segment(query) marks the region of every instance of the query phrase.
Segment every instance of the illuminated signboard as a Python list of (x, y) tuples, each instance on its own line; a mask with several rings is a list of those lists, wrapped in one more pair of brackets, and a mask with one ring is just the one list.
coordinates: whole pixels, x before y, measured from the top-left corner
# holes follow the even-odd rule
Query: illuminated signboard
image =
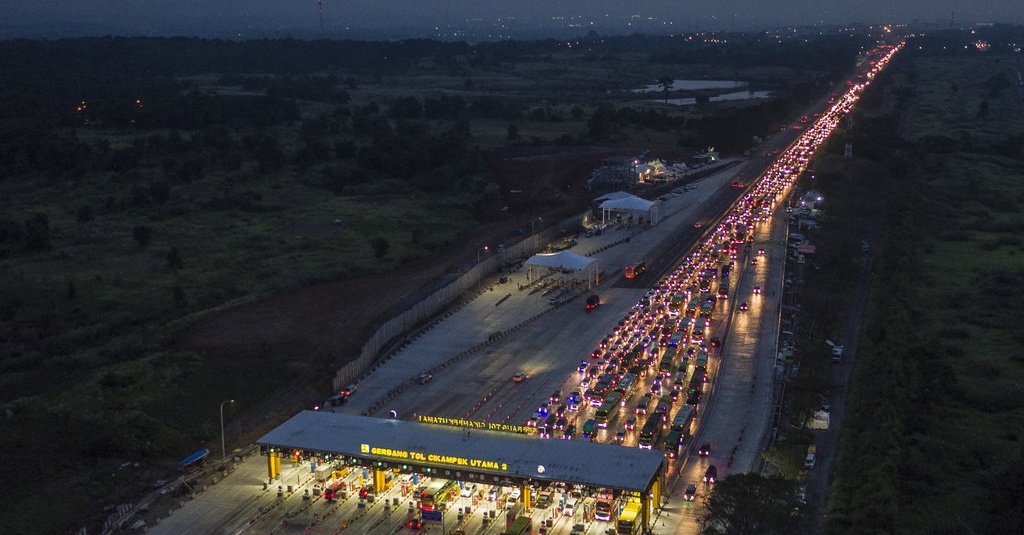
[(417, 422), (425, 423), (494, 431), (499, 431), (534, 435), (537, 431), (534, 427), (477, 421), (456, 418), (452, 418), (423, 415), (417, 415)]
[(360, 444), (360, 453), (383, 457), (405, 460), (415, 462), (423, 462), (465, 467), (504, 471), (508, 470), (508, 464), (488, 460), (474, 459), (450, 455), (444, 455), (370, 446), (369, 444)]

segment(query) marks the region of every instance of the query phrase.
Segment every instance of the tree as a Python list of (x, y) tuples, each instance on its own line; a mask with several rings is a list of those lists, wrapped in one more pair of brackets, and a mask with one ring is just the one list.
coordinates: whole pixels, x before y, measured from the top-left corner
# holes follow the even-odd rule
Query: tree
[(390, 243), (385, 238), (381, 237), (376, 237), (371, 241), (371, 245), (373, 248), (375, 257), (379, 259), (383, 258), (388, 252), (390, 248)]
[(615, 109), (613, 105), (609, 103), (601, 103), (588, 120), (588, 134), (591, 139), (595, 141), (603, 141), (609, 137), (614, 129), (615, 119)]
[(133, 237), (141, 247), (144, 247), (150, 243), (152, 234), (152, 230), (148, 226), (138, 225), (133, 228)]
[(80, 222), (84, 222), (93, 221), (94, 217), (92, 209), (90, 205), (83, 205), (78, 208), (77, 215), (77, 220)]
[(507, 139), (510, 141), (515, 141), (520, 139), (519, 128), (515, 123), (509, 123), (507, 130)]
[(187, 297), (183, 288), (179, 284), (175, 284), (172, 289), (173, 296), (175, 300), (176, 305), (180, 308), (184, 308), (188, 305)]
[(26, 220), (24, 224), (25, 232), (25, 248), (28, 250), (48, 250), (51, 248), (49, 223), (48, 216), (42, 213), (35, 213), (31, 219)]
[(800, 517), (795, 514), (801, 504), (798, 493), (798, 482), (777, 476), (765, 477), (755, 473), (729, 475), (716, 484), (705, 502), (706, 518), (704, 533), (725, 535), (772, 534), (787, 535), (798, 531)]
[(180, 256), (179, 250), (175, 247), (172, 247), (167, 254), (166, 258), (168, 267), (173, 270), (177, 270), (183, 268), (183, 262)]
[(666, 104), (668, 100), (668, 95), (674, 84), (674, 80), (668, 76), (663, 76), (658, 80), (658, 84), (661, 86)]
[(24, 235), (24, 231), (20, 223), (16, 221), (8, 219), (0, 218), (0, 243), (7, 243), (16, 244), (21, 242)]

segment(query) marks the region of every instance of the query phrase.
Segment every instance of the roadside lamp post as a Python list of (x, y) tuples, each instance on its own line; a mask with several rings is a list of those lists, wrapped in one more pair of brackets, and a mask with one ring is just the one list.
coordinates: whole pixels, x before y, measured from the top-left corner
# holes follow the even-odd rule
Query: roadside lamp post
[(531, 235), (536, 233), (535, 232), (535, 225), (537, 221), (543, 221), (542, 217), (538, 217), (531, 220)]
[(220, 408), (220, 425), (222, 448), (222, 460), (226, 458), (225, 434), (224, 431), (224, 417), (223, 413), (224, 405), (228, 403), (233, 403), (236, 401), (233, 399), (221, 401)]
[(477, 275), (478, 279), (476, 285), (478, 291), (483, 277), (483, 274), (479, 267), (480, 261), (480, 255), (481, 251), (489, 251), (488, 246), (484, 245), (477, 248), (477, 263), (476, 267), (478, 271)]

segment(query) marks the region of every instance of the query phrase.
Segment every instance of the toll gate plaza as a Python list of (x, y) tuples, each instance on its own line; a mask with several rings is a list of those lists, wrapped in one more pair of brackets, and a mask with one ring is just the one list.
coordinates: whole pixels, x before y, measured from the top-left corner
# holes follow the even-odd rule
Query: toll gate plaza
[(542, 439), (525, 433), (532, 429), (451, 418), (421, 418), (435, 423), (414, 422), (317, 411), (302, 411), (257, 441), (263, 455), (267, 457), (268, 474), (272, 480), (281, 472), (281, 459), (298, 454), (304, 458), (318, 458), (371, 469), (374, 491), (382, 491), (389, 473), (423, 474), (427, 476), (480, 484), (520, 487), (524, 508), (531, 508), (531, 490), (562, 483), (596, 489), (601, 488), (617, 491), (624, 497), (639, 499), (642, 505), (639, 525), (649, 527), (653, 510), (661, 503), (665, 464), (663, 452), (578, 440)]

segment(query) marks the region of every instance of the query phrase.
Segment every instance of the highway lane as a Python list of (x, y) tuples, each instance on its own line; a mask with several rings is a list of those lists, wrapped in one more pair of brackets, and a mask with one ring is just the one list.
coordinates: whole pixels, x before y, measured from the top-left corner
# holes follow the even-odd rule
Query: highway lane
[[(412, 386), (376, 414), (383, 417), (392, 408), (403, 418), (416, 412), (464, 416), (485, 393), (497, 388), (505, 389), (512, 372), (522, 370), (530, 373), (522, 394), (512, 396), (519, 404), (507, 404), (489, 417), (517, 423), (525, 420), (536, 405), (560, 385), (565, 392), (577, 364), (636, 302), (645, 289), (617, 288), (605, 283), (599, 290), (605, 303), (595, 312), (584, 314), (581, 301), (550, 311), (512, 334), (438, 373), (430, 384)], [(387, 391), (387, 384), (403, 381), (486, 340), (490, 333), (511, 328), (550, 308), (543, 296), (518, 291), (514, 285), (526, 274), (518, 272), (511, 283), (494, 287), (435, 327), (361, 383), (351, 402), (337, 409), (359, 413), (361, 403), (370, 404), (375, 391)], [(259, 506), (254, 504), (232, 512), (230, 503), (245, 503), (254, 495), (264, 495), (269, 502), (277, 500), (274, 490), (262, 491), (259, 476), (265, 465), (264, 458), (256, 457), (246, 461), (252, 481), (244, 485), (220, 483), (186, 504), (186, 508), (166, 520), (155, 533), (235, 533), (257, 514)], [(646, 248), (647, 252), (664, 242), (666, 235), (691, 226), (698, 206), (732, 179), (728, 172), (702, 180), (692, 191), (674, 197), (667, 203), (669, 215), (657, 227), (633, 234), (628, 244), (615, 246), (596, 255), (608, 271), (614, 272)], [(603, 240), (614, 241), (633, 228), (603, 233)], [(286, 469), (283, 481), (296, 474), (296, 484), (301, 481), (301, 469)], [(262, 528), (280, 520), (266, 513), (259, 523)], [(578, 247), (601, 247), (601, 241), (587, 238)], [(232, 487), (239, 496), (223, 498), (223, 492)], [(335, 516), (342, 518), (350, 505), (344, 504)], [(497, 305), (502, 296), (511, 293), (512, 297)], [(301, 500), (301, 496), (288, 495), (287, 500)], [(635, 443), (635, 430), (627, 440)], [(610, 438), (610, 431), (601, 438)]]
[[(784, 210), (776, 210), (770, 224), (759, 224), (754, 227), (754, 243), (747, 254), (739, 254), (733, 276), (737, 282), (729, 301), (728, 310), (716, 332), (723, 334), (720, 350), (712, 359), (718, 364), (717, 373), (713, 373), (713, 401), (706, 405), (690, 448), (683, 456), (685, 463), (669, 484), (670, 494), (662, 513), (669, 522), (656, 526), (655, 533), (683, 535), (698, 533), (703, 514), (701, 503), (711, 486), (703, 483), (702, 479), (709, 465), (715, 465), (720, 479), (731, 473), (747, 471), (757, 459), (759, 445), (771, 406), (771, 381), (777, 347), (778, 316), (784, 272), (786, 217)], [(697, 499), (692, 502), (684, 501), (682, 494), (690, 483), (697, 485)], [(704, 443), (711, 443), (711, 456), (698, 457), (695, 450)], [(748, 311), (740, 311), (739, 304), (745, 301), (749, 306)], [(762, 289), (761, 295), (753, 295), (755, 285)], [(765, 249), (765, 257), (757, 256), (758, 249)], [(754, 267), (750, 261), (756, 258), (758, 262)]]

